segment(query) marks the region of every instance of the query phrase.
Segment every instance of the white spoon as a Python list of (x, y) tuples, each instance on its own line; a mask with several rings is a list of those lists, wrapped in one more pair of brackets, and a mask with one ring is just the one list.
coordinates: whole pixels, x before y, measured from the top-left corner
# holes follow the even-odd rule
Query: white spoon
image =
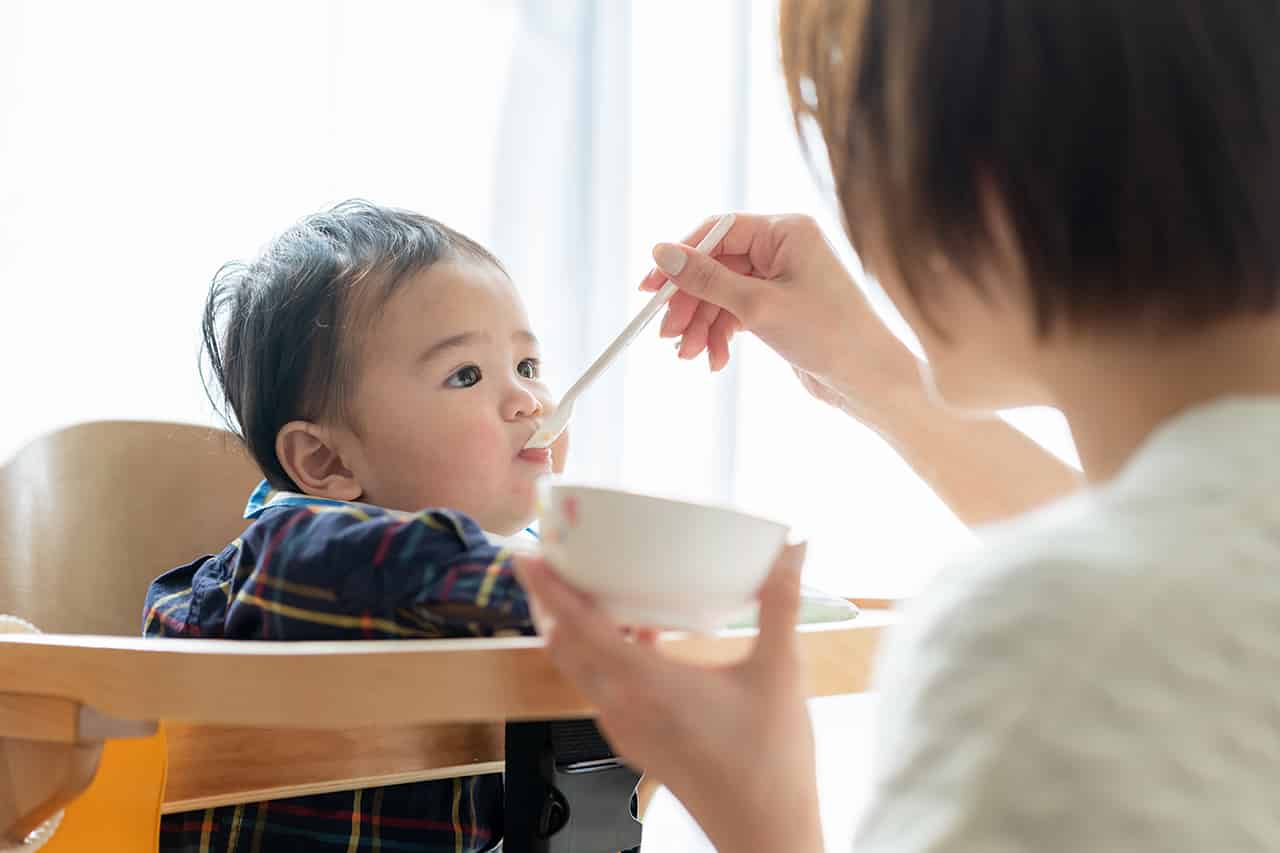
[[(674, 283), (668, 281), (570, 388), (561, 399), (554, 413), (542, 423), (539, 429), (526, 444), (526, 449), (538, 449), (550, 447), (570, 423), (575, 401), (586, 389), (601, 374), (646, 326), (678, 289)], [(707, 253), (717, 246), (734, 223), (735, 214), (726, 214), (720, 218), (695, 248), (698, 252)]]

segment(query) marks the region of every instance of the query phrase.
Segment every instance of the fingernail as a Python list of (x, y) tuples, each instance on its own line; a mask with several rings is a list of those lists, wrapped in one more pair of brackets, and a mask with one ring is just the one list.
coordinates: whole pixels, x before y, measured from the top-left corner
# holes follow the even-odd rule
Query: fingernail
[(786, 550), (786, 555), (788, 562), (788, 570), (797, 575), (801, 573), (806, 559), (808, 542), (805, 540), (800, 542), (789, 544)]
[(668, 276), (673, 277), (679, 275), (685, 266), (686, 262), (686, 257), (683, 251), (673, 244), (662, 243), (655, 246), (652, 254), (659, 269)]

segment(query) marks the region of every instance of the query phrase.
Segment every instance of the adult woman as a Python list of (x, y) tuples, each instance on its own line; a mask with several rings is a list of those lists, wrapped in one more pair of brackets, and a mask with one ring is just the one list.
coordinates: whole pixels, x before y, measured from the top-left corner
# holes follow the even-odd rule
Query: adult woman
[[(850, 238), (922, 341), (934, 390), (946, 403), (972, 411), (1027, 404), (1053, 404), (1067, 415), (1089, 482), (1078, 494), (985, 532), (982, 552), (946, 570), (891, 641), (879, 669), (883, 739), (859, 850), (1268, 849), (1280, 838), (1280, 822), (1260, 795), (1280, 779), (1280, 697), (1267, 686), (1280, 650), (1280, 507), (1273, 494), (1280, 479), (1280, 244), (1280, 54), (1270, 42), (1280, 27), (1280, 3), (1176, 0), (1155, 4), (893, 0), (842, 3), (796, 0), (782, 7), (783, 62), (798, 119), (814, 118), (824, 138)], [(669, 784), (721, 850), (819, 850), (811, 742), (793, 645), (799, 549), (786, 551), (762, 592), (761, 640), (744, 665), (713, 671), (678, 666), (642, 642), (624, 642), (604, 614), (537, 561), (523, 567), (557, 663), (601, 706), (601, 725), (621, 753)], [(676, 245), (659, 245), (654, 259), (684, 290), (665, 327), (685, 334), (685, 355), (707, 344), (718, 364), (737, 325), (760, 335), (800, 371), (809, 388), (869, 420), (927, 463), (952, 428), (937, 414), (931, 436), (899, 411), (875, 378), (903, 373), (902, 355), (873, 341), (878, 334), (803, 222), (746, 217), (716, 262)], [(1062, 473), (1041, 462), (1032, 489), (981, 507), (964, 499), (977, 489), (952, 462), (932, 477), (973, 521), (1067, 490)]]

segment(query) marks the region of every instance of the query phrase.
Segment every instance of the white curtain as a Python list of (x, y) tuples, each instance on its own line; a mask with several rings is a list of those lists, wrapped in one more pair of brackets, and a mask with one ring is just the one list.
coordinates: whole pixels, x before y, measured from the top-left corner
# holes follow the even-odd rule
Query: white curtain
[[(526, 0), (520, 6), (520, 33), (513, 43), (500, 124), (492, 201), (492, 245), (521, 287), (542, 340), (549, 381), (562, 391), (625, 324), (625, 289), (630, 187), (630, 0), (599, 3), (588, 0)], [(616, 422), (624, 396), (621, 370), (604, 375), (575, 409), (570, 460), (574, 474), (613, 483), (619, 478), (622, 434)]]
[[(786, 520), (810, 542), (807, 581), (844, 594), (900, 596), (920, 590), (947, 555), (970, 544), (970, 536), (924, 483), (874, 434), (806, 396), (786, 364), (752, 338), (738, 336), (732, 370), (713, 378), (702, 364), (679, 363), (653, 338), (637, 347), (627, 364), (623, 481), (639, 486), (733, 503)], [(646, 0), (633, 10), (632, 217), (631, 282), (650, 267), (650, 244), (678, 235), (709, 213), (736, 208), (775, 213), (798, 211), (816, 215), (880, 313), (911, 347), (919, 348), (877, 285), (866, 279), (843, 237), (833, 201), (803, 159), (790, 114), (779, 64), (775, 0), (707, 0), (694, 4), (670, 0)], [(1009, 418), (1068, 461), (1075, 456), (1064, 425), (1055, 411), (1010, 412)]]

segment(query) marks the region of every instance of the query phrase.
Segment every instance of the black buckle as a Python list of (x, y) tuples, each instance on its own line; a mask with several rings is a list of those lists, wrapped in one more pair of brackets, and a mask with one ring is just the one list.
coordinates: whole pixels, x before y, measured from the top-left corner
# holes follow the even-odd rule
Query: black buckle
[(503, 853), (613, 853), (640, 847), (641, 825), (635, 816), (634, 795), (640, 774), (619, 761), (590, 719), (552, 722), (506, 723)]

